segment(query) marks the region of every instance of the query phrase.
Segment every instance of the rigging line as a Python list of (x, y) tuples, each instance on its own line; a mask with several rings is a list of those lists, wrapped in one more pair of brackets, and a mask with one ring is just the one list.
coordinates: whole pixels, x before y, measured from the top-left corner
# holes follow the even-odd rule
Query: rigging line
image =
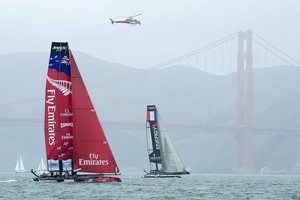
[(287, 54), (276, 47), (270, 43), (268, 42), (257, 34), (253, 32), (254, 34), (255, 35), (260, 39), (262, 40), (275, 49), (284, 55), (287, 56), (287, 57), (295, 62), (300, 65), (300, 62), (299, 62), (291, 57)]
[(274, 55), (278, 57), (284, 61), (288, 64), (292, 66), (296, 66), (294, 65), (293, 64), (289, 62), (285, 59), (277, 54), (273, 51), (268, 48), (264, 45), (258, 42), (257, 40), (253, 39), (254, 42), (255, 40), (255, 42), (263, 47)]
[(213, 43), (202, 48), (191, 52), (178, 57), (162, 63), (154, 66), (152, 67), (147, 68), (147, 69), (152, 70), (154, 70), (162, 68), (168, 65), (178, 61), (194, 55), (198, 54), (215, 47), (224, 43), (235, 38), (238, 35), (235, 35), (235, 36), (221, 40)]

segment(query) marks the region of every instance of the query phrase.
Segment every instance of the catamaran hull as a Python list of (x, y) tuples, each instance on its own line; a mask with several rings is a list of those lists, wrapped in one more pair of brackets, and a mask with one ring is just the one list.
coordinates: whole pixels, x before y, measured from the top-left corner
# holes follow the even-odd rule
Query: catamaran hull
[(159, 174), (147, 174), (143, 175), (143, 178), (181, 178), (181, 176), (177, 175), (173, 175)]
[(51, 176), (43, 177), (39, 177), (33, 178), (33, 181), (44, 182), (63, 182), (70, 183), (74, 182), (91, 183), (99, 183), (118, 182), (122, 182), (120, 178), (116, 177), (110, 177), (102, 176), (104, 177), (99, 176), (99, 177), (94, 176), (90, 176), (82, 175), (83, 176), (78, 175), (77, 176), (59, 177)]
[(188, 171), (182, 172), (171, 172), (173, 173), (169, 172), (169, 173), (158, 171), (157, 171), (154, 170), (150, 172), (145, 174), (144, 176), (143, 174), (143, 178), (181, 178), (180, 174), (181, 175), (185, 175), (190, 174)]

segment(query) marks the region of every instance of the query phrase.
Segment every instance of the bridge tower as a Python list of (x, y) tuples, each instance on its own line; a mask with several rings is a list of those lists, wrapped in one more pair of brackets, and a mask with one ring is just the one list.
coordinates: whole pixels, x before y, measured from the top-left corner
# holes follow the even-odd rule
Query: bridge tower
[(238, 173), (245, 173), (249, 174), (254, 172), (252, 153), (252, 142), (253, 136), (251, 130), (247, 129), (247, 127), (252, 127), (253, 121), (253, 105), (252, 98), (253, 100), (252, 81), (252, 33), (250, 30), (245, 32), (240, 31), (238, 35), (238, 40), (237, 73), (237, 102), (236, 117), (237, 127), (241, 129), (236, 135), (236, 153), (237, 151), (235, 164), (234, 171)]

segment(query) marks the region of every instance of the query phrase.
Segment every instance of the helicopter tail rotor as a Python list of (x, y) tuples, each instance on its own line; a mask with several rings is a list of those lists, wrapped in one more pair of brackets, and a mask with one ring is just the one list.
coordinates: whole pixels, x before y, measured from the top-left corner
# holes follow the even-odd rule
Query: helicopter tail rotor
[(114, 24), (115, 21), (114, 21), (110, 18), (111, 23)]

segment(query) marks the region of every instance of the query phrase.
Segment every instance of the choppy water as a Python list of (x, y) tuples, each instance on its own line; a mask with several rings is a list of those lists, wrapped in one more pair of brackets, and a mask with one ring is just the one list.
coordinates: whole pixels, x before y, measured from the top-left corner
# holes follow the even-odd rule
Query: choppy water
[(230, 199), (234, 200), (239, 199), (255, 199), (259, 200), (270, 199), (274, 200), (280, 199), (284, 200), (295, 199), (300, 200), (300, 176), (286, 176), (264, 175), (188, 175), (181, 178), (163, 179), (145, 179), (141, 178), (142, 174), (129, 174), (121, 175), (123, 183), (40, 183), (30, 181), (32, 174), (0, 173), (0, 199), (75, 199), (110, 199), (114, 200), (121, 199), (137, 200), (158, 199), (176, 199), (181, 200), (204, 199), (218, 199), (222, 200)]

